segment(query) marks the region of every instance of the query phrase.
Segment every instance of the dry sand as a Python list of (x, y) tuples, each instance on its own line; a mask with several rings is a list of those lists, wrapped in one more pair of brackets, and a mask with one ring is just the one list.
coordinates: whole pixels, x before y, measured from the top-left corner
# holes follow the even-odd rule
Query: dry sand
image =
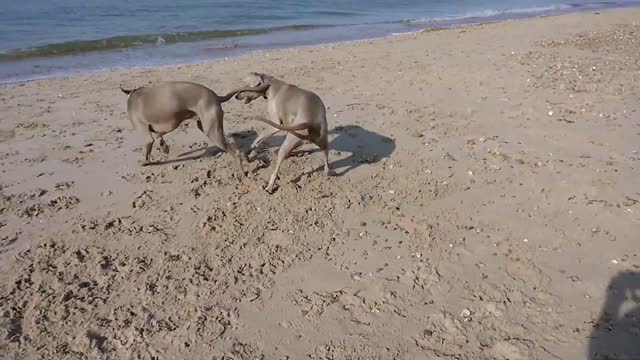
[[(0, 298), (0, 354), (12, 359), (583, 359), (590, 353), (617, 353), (615, 359), (640, 359), (640, 168), (640, 8), (489, 24), (359, 42), (270, 52), (201, 65), (123, 71), (0, 86)], [(126, 97), (117, 89), (168, 80), (192, 80), (222, 93), (238, 85), (248, 71), (263, 71), (317, 92), (327, 103), (331, 130), (331, 159), (340, 176), (328, 178), (321, 173), (321, 154), (301, 152), (284, 163), (278, 190), (271, 196), (262, 190), (273, 167), (255, 162), (253, 175), (244, 181), (235, 180), (236, 164), (229, 155), (217, 153), (191, 123), (166, 137), (172, 152), (167, 156), (154, 149), (159, 165), (141, 168), (141, 143), (125, 117)], [(226, 132), (245, 149), (264, 126), (253, 118), (266, 115), (266, 103), (261, 99), (246, 106), (237, 101), (224, 104)], [(281, 135), (269, 143), (272, 152), (282, 140)]]

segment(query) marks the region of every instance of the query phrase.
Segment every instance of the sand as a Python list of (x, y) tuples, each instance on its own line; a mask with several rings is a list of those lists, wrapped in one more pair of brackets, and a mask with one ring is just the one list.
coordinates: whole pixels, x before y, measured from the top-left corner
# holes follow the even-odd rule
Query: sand
[[(640, 203), (640, 9), (632, 8), (431, 31), (359, 42), (260, 53), (206, 64), (120, 71), (0, 86), (0, 328), (0, 355), (13, 359), (582, 359), (610, 354), (616, 359), (640, 359)], [(235, 159), (209, 146), (192, 123), (165, 137), (172, 153), (152, 152), (159, 165), (141, 168), (141, 142), (126, 118), (126, 97), (117, 89), (171, 80), (189, 80), (205, 84), (221, 94), (237, 86), (248, 71), (266, 72), (318, 93), (327, 105), (331, 135), (331, 160), (339, 176), (324, 177), (321, 155), (308, 145), (284, 163), (275, 194), (263, 191), (274, 163), (255, 161), (249, 178), (237, 181)], [(267, 115), (264, 99), (245, 105), (235, 100), (224, 104), (226, 133), (245, 150), (264, 126), (254, 118)], [(271, 160), (283, 136), (277, 136), (261, 151)]]

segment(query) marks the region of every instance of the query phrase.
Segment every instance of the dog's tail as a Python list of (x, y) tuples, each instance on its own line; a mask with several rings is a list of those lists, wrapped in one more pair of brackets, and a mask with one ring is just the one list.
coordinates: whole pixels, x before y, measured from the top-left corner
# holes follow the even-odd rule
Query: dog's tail
[(263, 118), (256, 118), (256, 120), (263, 122), (277, 129), (281, 130), (286, 131), (297, 137), (302, 140), (307, 140), (309, 139), (308, 135), (304, 135), (296, 132), (298, 130), (306, 130), (311, 127), (311, 123), (306, 122), (289, 126), (278, 124)]
[(270, 85), (268, 84), (262, 84), (262, 85), (254, 87), (242, 87), (235, 89), (228, 93), (224, 96), (218, 96), (218, 100), (222, 103), (229, 101), (232, 98), (237, 94), (245, 91), (254, 92), (265, 94), (268, 89)]

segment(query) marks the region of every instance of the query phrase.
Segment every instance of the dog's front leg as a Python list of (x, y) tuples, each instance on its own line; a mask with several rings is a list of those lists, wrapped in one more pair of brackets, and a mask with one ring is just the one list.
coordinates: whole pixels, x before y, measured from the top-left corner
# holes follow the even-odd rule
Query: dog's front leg
[(160, 137), (160, 141), (159, 144), (161, 151), (165, 154), (169, 154), (169, 147), (166, 143), (162, 137)]
[(285, 159), (289, 157), (290, 153), (302, 144), (303, 142), (292, 134), (288, 134), (278, 153), (278, 157), (276, 165), (274, 170), (271, 176), (267, 187), (265, 190), (270, 193), (272, 193), (275, 182), (278, 176), (279, 169), (282, 163)]

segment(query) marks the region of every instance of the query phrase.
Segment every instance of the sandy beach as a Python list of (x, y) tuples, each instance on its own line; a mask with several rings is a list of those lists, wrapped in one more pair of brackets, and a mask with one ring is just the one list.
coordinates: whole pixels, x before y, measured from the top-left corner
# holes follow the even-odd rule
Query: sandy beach
[[(273, 51), (204, 64), (119, 71), (4, 85), (0, 89), (0, 357), (10, 359), (511, 359), (640, 359), (640, 8), (629, 8), (428, 31), (367, 41)], [(221, 95), (238, 86), (249, 71), (264, 72), (318, 93), (328, 107), (331, 144), (330, 160), (339, 176), (324, 177), (321, 154), (308, 144), (283, 164), (275, 194), (263, 191), (275, 163), (253, 161), (249, 178), (237, 180), (235, 159), (211, 146), (191, 122), (165, 137), (171, 154), (154, 149), (155, 166), (141, 167), (142, 144), (126, 118), (126, 96), (118, 90), (170, 80), (187, 80), (204, 84)], [(266, 101), (258, 100), (246, 105), (234, 100), (224, 104), (226, 134), (245, 150), (265, 126), (254, 118), (267, 116)], [(284, 137), (276, 135), (263, 150), (265, 159), (271, 159)]]

